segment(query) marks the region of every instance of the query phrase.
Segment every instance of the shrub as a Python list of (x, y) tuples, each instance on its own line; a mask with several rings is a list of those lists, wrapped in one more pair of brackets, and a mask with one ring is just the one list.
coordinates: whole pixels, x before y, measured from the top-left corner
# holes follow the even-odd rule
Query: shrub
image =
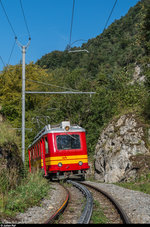
[(29, 173), (26, 178), (24, 178), (19, 186), (15, 189), (8, 192), (7, 199), (5, 196), (5, 201), (3, 209), (3, 212), (10, 215), (15, 215), (17, 211), (18, 212), (24, 212), (27, 208), (32, 206), (37, 205), (40, 200), (48, 194), (46, 193), (50, 190), (50, 186), (47, 180), (43, 178), (42, 174), (39, 172), (37, 173), (31, 174)]

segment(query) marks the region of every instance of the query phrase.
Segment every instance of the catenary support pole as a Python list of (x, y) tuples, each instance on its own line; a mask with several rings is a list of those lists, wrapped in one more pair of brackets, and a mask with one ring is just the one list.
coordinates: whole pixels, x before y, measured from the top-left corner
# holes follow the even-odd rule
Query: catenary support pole
[(22, 46), (22, 160), (24, 164), (25, 162), (25, 60), (26, 46)]
[(20, 49), (21, 49), (22, 53), (22, 129), (21, 127), (22, 135), (22, 160), (25, 165), (25, 57), (26, 51), (30, 44), (31, 40), (31, 38), (29, 38), (29, 40), (27, 44), (28, 45), (22, 45), (17, 39), (16, 37), (16, 42)]

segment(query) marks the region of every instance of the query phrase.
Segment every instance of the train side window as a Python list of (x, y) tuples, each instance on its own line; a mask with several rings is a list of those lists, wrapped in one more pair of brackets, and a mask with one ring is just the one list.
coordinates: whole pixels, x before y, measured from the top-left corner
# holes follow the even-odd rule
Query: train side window
[(34, 146), (34, 160), (36, 157), (36, 146)]
[(36, 157), (36, 146), (34, 146), (34, 160)]
[(36, 159), (37, 156), (37, 146), (35, 144), (34, 151), (34, 155)]
[(38, 145), (39, 157), (41, 155), (40, 148), (40, 143), (38, 143)]
[(34, 159), (34, 148), (32, 148), (32, 159)]
[(45, 153), (48, 154), (49, 153), (48, 146), (48, 141), (46, 136), (45, 139)]
[(38, 144), (36, 145), (36, 149), (37, 153), (36, 151), (37, 157), (39, 157), (39, 153)]
[(30, 154), (30, 159), (32, 159), (32, 149), (31, 147)]
[(34, 159), (34, 148), (33, 146), (32, 153), (32, 159)]
[(40, 146), (41, 158), (43, 158), (43, 150), (42, 139), (40, 142)]

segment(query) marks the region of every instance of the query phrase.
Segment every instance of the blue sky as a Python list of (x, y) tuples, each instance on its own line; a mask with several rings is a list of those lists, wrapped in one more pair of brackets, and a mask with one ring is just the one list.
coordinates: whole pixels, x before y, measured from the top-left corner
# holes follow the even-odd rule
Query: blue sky
[[(35, 62), (44, 55), (52, 51), (57, 50), (63, 51), (69, 42), (73, 0), (22, 0), (22, 3), (31, 37), (31, 42), (26, 54), (26, 63)], [(102, 33), (107, 19), (116, 0), (75, 0), (74, 17), (72, 35), (72, 42), (81, 39), (86, 40), (93, 38)], [(20, 0), (2, 0), (3, 6), (4, 6), (12, 26), (17, 36), (18, 40), (22, 45), (26, 45), (28, 41), (28, 33), (24, 21), (20, 5)], [(0, 54), (5, 64), (7, 64), (14, 42), (14, 35), (0, 4), (0, 28), (1, 33), (0, 38)], [(119, 19), (127, 13), (129, 9), (135, 5), (140, 0), (118, 0), (115, 8), (109, 22), (108, 26), (117, 19)], [(21, 51), (16, 44), (10, 61), (10, 64), (14, 65), (19, 63), (21, 59)], [(0, 58), (0, 71), (4, 68)], [(81, 46), (81, 42), (75, 44)]]

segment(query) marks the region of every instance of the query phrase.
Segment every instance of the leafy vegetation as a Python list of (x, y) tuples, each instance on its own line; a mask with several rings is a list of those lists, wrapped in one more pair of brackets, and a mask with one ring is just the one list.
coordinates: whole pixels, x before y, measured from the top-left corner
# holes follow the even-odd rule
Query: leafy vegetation
[[(39, 91), (95, 91), (96, 95), (91, 96), (87, 95), (26, 95), (26, 128), (32, 128), (32, 131), (26, 131), (26, 147), (31, 143), (35, 134), (48, 122), (52, 124), (57, 124), (64, 120), (69, 120), (74, 124), (78, 124), (84, 127), (87, 132), (88, 153), (93, 153), (100, 132), (110, 119), (115, 115), (125, 111), (136, 112), (149, 120), (150, 116), (149, 107), (150, 103), (149, 92), (150, 77), (148, 47), (149, 49), (149, 34), (148, 30), (149, 24), (149, 0), (143, 0), (138, 2), (136, 6), (131, 8), (125, 17), (112, 23), (103, 33), (83, 44), (81, 49), (88, 49), (89, 53), (82, 52), (72, 53), (66, 51), (55, 51), (44, 56), (35, 64), (31, 63), (26, 66), (26, 90)], [(0, 81), (1, 85), (0, 92), (0, 104), (2, 108), (0, 112), (9, 120), (14, 127), (21, 128), (21, 64), (14, 66), (9, 66), (2, 71), (0, 75)], [(133, 81), (133, 74), (137, 65), (140, 66), (141, 72), (140, 76), (145, 74), (146, 83)], [(81, 48), (74, 47), (72, 50)], [(17, 134), (20, 135), (20, 130)]]
[[(97, 93), (91, 97), (88, 95), (32, 95), (26, 94), (26, 128), (33, 130), (26, 130), (26, 149), (32, 141), (37, 132), (47, 123), (56, 124), (64, 120), (70, 120), (72, 124), (78, 124), (84, 127), (87, 133), (87, 142), (89, 155), (93, 156), (94, 149), (101, 131), (114, 116), (122, 114), (126, 112), (133, 112), (137, 114), (147, 122), (145, 123), (150, 123), (150, 98), (149, 94), (150, 88), (150, 65), (149, 61), (150, 39), (150, 0), (140, 0), (136, 6), (131, 8), (126, 16), (114, 22), (101, 34), (85, 43), (81, 47), (75, 47), (71, 50), (87, 49), (89, 53), (82, 52), (72, 53), (66, 51), (54, 51), (44, 56), (35, 63), (32, 62), (26, 66), (26, 90), (39, 91), (94, 91)], [(4, 126), (0, 123), (0, 146), (5, 144), (9, 145), (17, 142), (17, 147), (14, 146), (13, 153), (19, 148), (21, 151), (21, 130), (14, 131), (14, 128), (21, 128), (21, 91), (22, 87), (21, 72), (21, 64), (13, 66), (9, 65), (0, 72), (0, 112), (9, 123), (9, 125)], [(46, 194), (48, 184), (39, 176), (28, 176), (21, 182), (15, 179), (16, 174), (9, 170), (0, 173), (0, 178), (1, 212), (10, 214), (12, 212), (22, 211), (35, 203)], [(133, 80), (136, 65), (140, 67), (140, 76), (145, 76), (145, 81)], [(148, 192), (148, 189), (143, 189), (143, 180), (140, 185), (143, 191)], [(7, 163), (1, 158), (1, 166)], [(26, 152), (26, 164), (28, 167), (28, 156)], [(10, 124), (12, 129), (7, 130)]]
[(20, 143), (20, 139), (15, 131), (8, 122), (0, 123), (0, 220), (9, 216), (15, 215), (18, 211), (22, 212), (29, 207), (36, 204), (46, 195), (50, 188), (50, 186), (46, 179), (44, 179), (41, 173), (31, 174), (24, 170), (18, 147), (19, 147)]
[(20, 183), (22, 176), (23, 171), (22, 168), (23, 167), (22, 162), (18, 148), (20, 143), (20, 139), (16, 134), (14, 129), (6, 122), (4, 123), (0, 123), (0, 198), (1, 196), (1, 195), (7, 193), (9, 190), (14, 188)]
[(7, 216), (11, 215), (11, 216), (16, 214), (18, 212), (24, 212), (27, 208), (38, 204), (41, 199), (46, 196), (48, 191), (50, 190), (50, 186), (49, 182), (44, 179), (41, 173), (37, 172), (39, 173), (29, 174), (26, 176), (27, 177), (23, 179), (21, 183), (18, 187), (12, 190), (6, 191), (8, 192), (3, 195), (3, 199), (0, 202), (1, 208), (0, 210), (1, 216), (7, 215)]
[(104, 214), (103, 210), (100, 205), (98, 201), (94, 200), (94, 207), (91, 219), (93, 225), (94, 224), (105, 224), (109, 223), (109, 220), (108, 219)]
[[(89, 77), (95, 78), (97, 73), (103, 68), (106, 72), (112, 74), (115, 70), (119, 71), (123, 67), (127, 67), (129, 64), (134, 63), (143, 56), (145, 55), (145, 46), (141, 43), (143, 43), (142, 39), (149, 40), (148, 34), (149, 18), (149, 11), (146, 9), (149, 8), (149, 0), (143, 0), (138, 3), (135, 7), (131, 8), (125, 17), (123, 17), (119, 20), (117, 20), (113, 23), (101, 34), (85, 43), (81, 47), (81, 49), (86, 49), (90, 53), (69, 53), (66, 51), (63, 52), (57, 51), (47, 54), (37, 61), (37, 64), (41, 66), (50, 70), (53, 70), (57, 68), (67, 68), (71, 70), (71, 71), (79, 67), (85, 69)], [(80, 49), (80, 48), (75, 47), (70, 50)]]
[(143, 192), (147, 194), (150, 194), (150, 173), (146, 174), (143, 174), (145, 175), (141, 176), (133, 182), (116, 183), (116, 185), (126, 188), (133, 190), (139, 191)]
[(3, 123), (0, 122), (0, 146), (7, 143), (16, 143), (19, 147), (20, 142), (19, 141), (19, 137), (17, 135), (16, 130), (14, 130), (10, 124), (6, 121)]

